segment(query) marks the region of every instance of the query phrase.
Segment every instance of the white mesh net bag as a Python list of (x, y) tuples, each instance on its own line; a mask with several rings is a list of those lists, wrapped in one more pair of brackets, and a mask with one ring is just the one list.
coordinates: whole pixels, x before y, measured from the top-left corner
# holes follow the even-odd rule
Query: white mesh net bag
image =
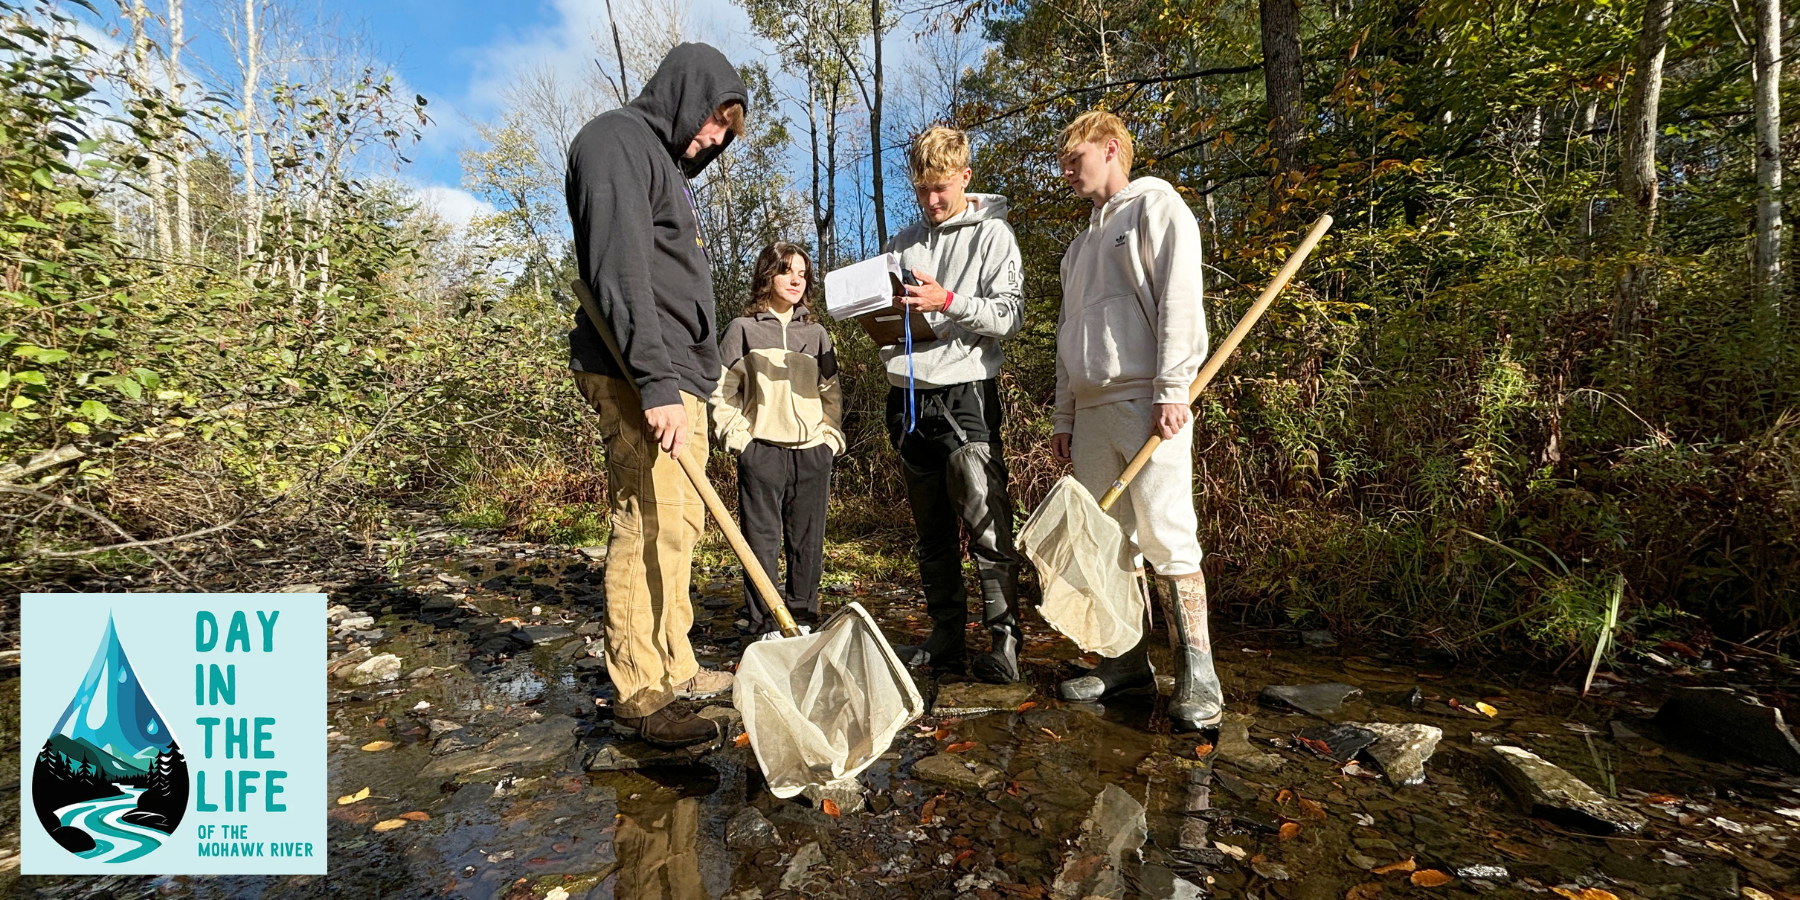
[(1019, 532), (1017, 548), (1029, 558), (1039, 573), (1043, 596), (1040, 612), (1044, 619), (1084, 650), (1115, 658), (1139, 643), (1143, 633), (1145, 606), (1127, 555), (1129, 550), (1117, 521), (1101, 509), (1088, 490), (1070, 475), (1059, 479)]
[(896, 733), (921, 716), (924, 704), (915, 684), (870, 615), (859, 603), (851, 602), (811, 635), (755, 642), (746, 646), (735, 676), (733, 704), (743, 717), (745, 731), (772, 793), (779, 798), (793, 797), (809, 785), (857, 776), (889, 748)]

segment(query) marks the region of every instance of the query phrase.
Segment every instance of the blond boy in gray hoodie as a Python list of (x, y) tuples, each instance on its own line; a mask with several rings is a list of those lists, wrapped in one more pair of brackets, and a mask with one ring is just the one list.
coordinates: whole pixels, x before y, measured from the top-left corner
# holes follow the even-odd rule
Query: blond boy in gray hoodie
[[(1001, 343), (1018, 332), (1023, 316), (1021, 254), (1006, 217), (1006, 197), (966, 192), (971, 176), (969, 143), (963, 132), (939, 126), (923, 132), (909, 149), (909, 170), (923, 218), (895, 235), (887, 247), (921, 283), (906, 287), (902, 303), (925, 314), (931, 330), (913, 336), (913, 347), (891, 346), (882, 349), (890, 384), (886, 415), (890, 436), (899, 452), (918, 539), (917, 553), (932, 633), (922, 646), (900, 648), (909, 665), (929, 665), (940, 675), (961, 671), (966, 663), (974, 676), (996, 684), (1020, 681), (1017, 657), (1022, 638), (1018, 618), (1017, 591), (1020, 559), (1013, 547), (1013, 513), (1001, 443), (1001, 404), (996, 380), (1003, 360)], [(966, 528), (982, 594), (983, 623), (990, 636), (990, 652), (967, 660), (965, 642), (968, 611), (962, 576), (961, 531)]]
[[(1194, 215), (1170, 183), (1155, 177), (1128, 178), (1133, 140), (1117, 115), (1096, 109), (1076, 118), (1063, 132), (1059, 163), (1072, 192), (1092, 202), (1089, 227), (1074, 239), (1061, 262), (1063, 301), (1058, 327), (1053, 451), (1060, 461), (1072, 462), (1075, 477), (1096, 496), (1108, 489), (1153, 430), (1165, 440), (1111, 510), (1145, 561), (1167, 582), (1162, 591), (1177, 648), (1177, 687), (1168, 712), (1177, 731), (1192, 731), (1217, 724), (1222, 716), (1222, 692), (1213, 662), (1192, 484), (1193, 427), (1187, 394), (1210, 348), (1202, 300), (1200, 233)], [(1142, 643), (1121, 657), (1104, 661), (1094, 674), (1062, 682), (1058, 693), (1069, 700), (1096, 700), (1110, 692), (1155, 684), (1145, 651), (1149, 629)]]

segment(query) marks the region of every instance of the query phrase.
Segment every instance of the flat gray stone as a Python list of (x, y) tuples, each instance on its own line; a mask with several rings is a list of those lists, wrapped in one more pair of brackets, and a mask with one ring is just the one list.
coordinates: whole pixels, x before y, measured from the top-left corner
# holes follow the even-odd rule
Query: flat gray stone
[(559, 715), (509, 731), (489, 741), (479, 749), (453, 753), (434, 760), (426, 766), (422, 773), (425, 777), (467, 776), (503, 769), (545, 764), (566, 758), (575, 748), (576, 719)]
[(1218, 760), (1252, 772), (1267, 773), (1279, 768), (1283, 761), (1282, 757), (1262, 751), (1250, 743), (1248, 736), (1248, 719), (1230, 713), (1221, 724), (1215, 750)]
[(967, 790), (985, 790), (1001, 783), (1006, 778), (1002, 771), (990, 765), (966, 759), (959, 755), (951, 754), (936, 754), (919, 760), (913, 764), (913, 775), (922, 781), (933, 782)]
[(375, 624), (375, 617), (367, 615), (345, 616), (336, 624), (339, 632), (369, 629)]
[(1319, 717), (1326, 717), (1338, 713), (1343, 702), (1362, 693), (1360, 688), (1350, 685), (1337, 683), (1267, 686), (1259, 695), (1259, 702), (1269, 706), (1291, 708)]
[(1069, 852), (1052, 886), (1050, 896), (1059, 900), (1088, 900), (1092, 898), (1123, 899), (1127, 890), (1124, 863), (1127, 856), (1135, 857), (1148, 836), (1145, 807), (1117, 785), (1109, 784), (1102, 789), (1082, 826), (1075, 848)]
[(743, 718), (741, 713), (733, 707), (723, 705), (707, 706), (698, 711), (697, 715), (715, 722), (718, 726), (721, 737), (725, 740), (735, 740), (736, 736), (743, 730)]
[(1503, 780), (1517, 796), (1528, 814), (1596, 834), (1637, 833), (1646, 825), (1646, 818), (1629, 807), (1605, 797), (1581, 780), (1523, 748), (1508, 746), (1497, 746), (1491, 749), (1492, 758)]
[(399, 680), (402, 664), (401, 658), (392, 654), (382, 654), (368, 659), (349, 669), (344, 675), (344, 680), (353, 685), (368, 685)]
[(606, 548), (602, 546), (584, 547), (577, 548), (580, 554), (590, 560), (595, 560), (597, 561), (606, 559)]
[(448, 733), (465, 729), (465, 724), (443, 719), (432, 718), (428, 723), (429, 736), (434, 739)]
[(530, 640), (531, 644), (544, 644), (566, 639), (574, 636), (574, 632), (568, 628), (560, 625), (550, 624), (525, 626), (515, 637), (522, 636)]
[(328, 675), (336, 676), (347, 672), (355, 666), (371, 658), (373, 653), (369, 647), (359, 647), (328, 661), (326, 670)]
[(784, 890), (797, 890), (805, 883), (808, 870), (813, 867), (822, 864), (825, 860), (823, 851), (817, 842), (809, 842), (794, 855), (782, 877), (781, 886)]
[(862, 784), (855, 777), (836, 780), (822, 784), (810, 784), (803, 789), (802, 794), (818, 808), (823, 808), (823, 800), (829, 799), (836, 805), (841, 816), (862, 812), (866, 806), (866, 800)]
[(1416, 724), (1357, 723), (1357, 727), (1373, 732), (1378, 736), (1376, 742), (1361, 752), (1377, 765), (1390, 782), (1396, 785), (1419, 785), (1425, 781), (1425, 763), (1430, 759), (1443, 735), (1442, 729), (1432, 726)]
[(318, 584), (305, 583), (290, 585), (279, 589), (274, 593), (302, 593), (306, 594), (317, 593), (324, 593), (323, 587)]
[(702, 744), (696, 747), (673, 749), (656, 748), (644, 742), (632, 740), (608, 743), (589, 753), (582, 762), (585, 771), (628, 771), (652, 768), (687, 766), (696, 764), (716, 743)]
[(1715, 754), (1740, 758), (1800, 774), (1800, 743), (1785, 722), (1780, 709), (1764, 705), (1757, 697), (1725, 687), (1683, 687), (1673, 692), (1656, 715), (1655, 722), (1664, 732), (1682, 737), (1684, 742)]
[(935, 716), (970, 716), (999, 711), (1012, 711), (1031, 698), (1034, 692), (1033, 685), (1024, 682), (1008, 685), (995, 685), (976, 682), (946, 684), (939, 690), (930, 713)]
[(758, 850), (778, 845), (781, 836), (775, 826), (754, 807), (745, 807), (728, 821), (726, 828), (726, 845), (733, 850)]

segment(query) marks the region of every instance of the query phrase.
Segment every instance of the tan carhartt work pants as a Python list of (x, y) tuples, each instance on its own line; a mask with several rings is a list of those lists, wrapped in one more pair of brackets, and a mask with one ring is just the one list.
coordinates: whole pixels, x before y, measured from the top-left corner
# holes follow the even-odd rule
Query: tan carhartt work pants
[[(598, 413), (605, 447), (611, 518), (605, 577), (606, 612), (605, 639), (608, 672), (616, 690), (615, 715), (631, 717), (646, 716), (673, 701), (676, 686), (694, 677), (698, 668), (688, 636), (695, 618), (689, 595), (692, 551), (704, 527), (705, 506), (678, 463), (659, 448), (649, 430), (637, 396), (624, 380), (579, 371), (572, 373), (583, 396)], [(703, 460), (708, 452), (705, 401), (685, 392), (681, 394), (691, 430), (685, 452)]]

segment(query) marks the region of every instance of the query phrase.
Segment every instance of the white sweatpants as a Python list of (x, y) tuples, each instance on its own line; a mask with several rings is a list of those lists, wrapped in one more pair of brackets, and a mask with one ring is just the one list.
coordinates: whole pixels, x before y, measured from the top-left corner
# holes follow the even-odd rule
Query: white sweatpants
[[(1138, 555), (1137, 565), (1147, 561), (1159, 576), (1177, 577), (1200, 572), (1202, 553), (1197, 537), (1198, 524), (1192, 485), (1193, 423), (1191, 419), (1173, 440), (1164, 441), (1110, 510)], [(1073, 428), (1072, 449), (1074, 476), (1099, 500), (1150, 436), (1154, 406), (1150, 399), (1117, 402), (1076, 410)]]

